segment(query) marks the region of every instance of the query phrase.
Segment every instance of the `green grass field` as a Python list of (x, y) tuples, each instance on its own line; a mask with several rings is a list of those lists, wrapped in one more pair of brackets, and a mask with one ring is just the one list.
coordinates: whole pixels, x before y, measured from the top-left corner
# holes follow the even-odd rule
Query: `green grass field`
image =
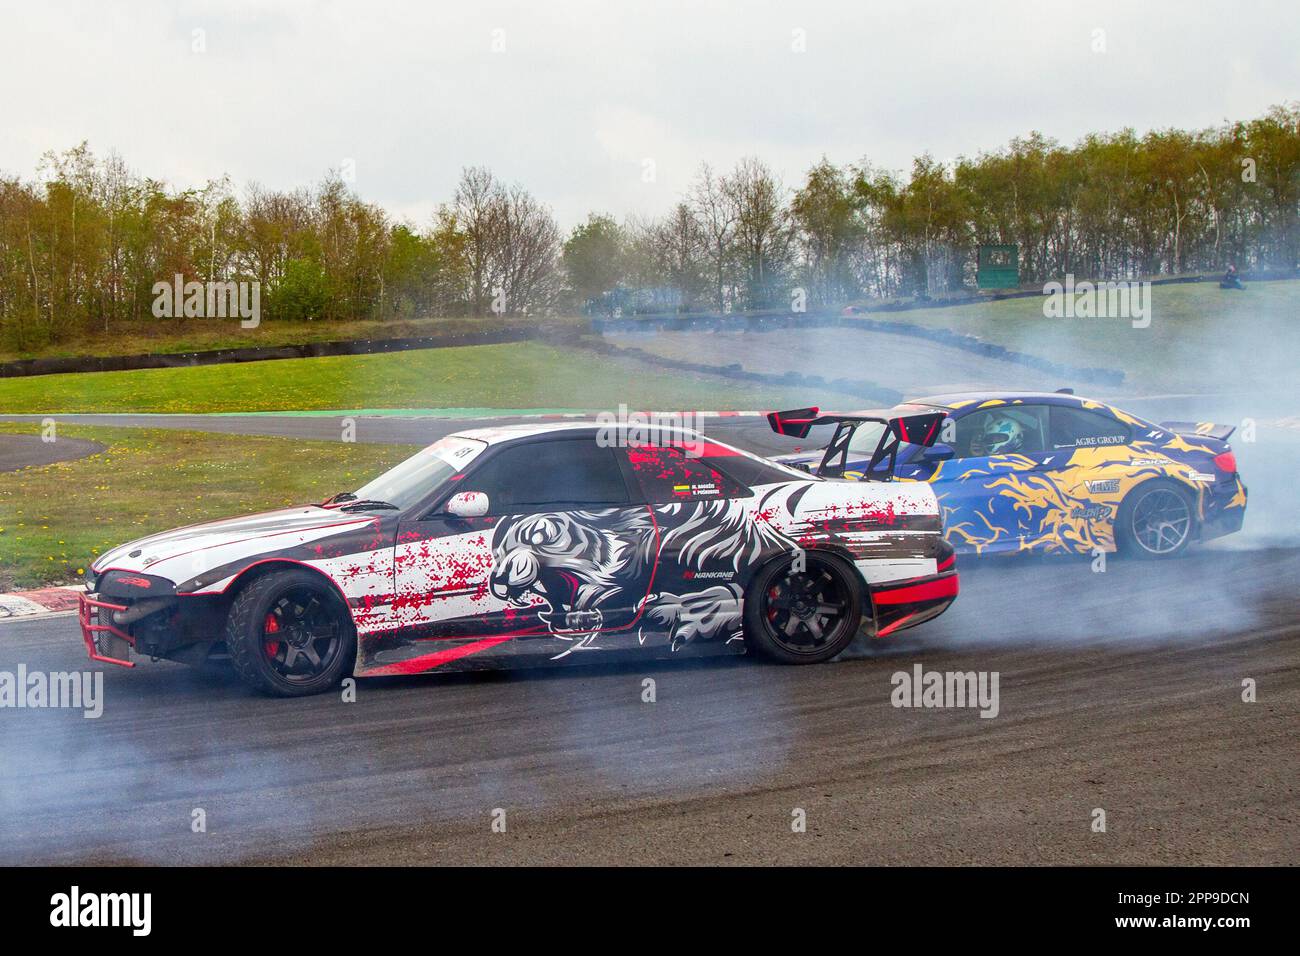
[[(335, 492), (355, 487), (413, 453), (414, 447), (223, 435), (151, 429), (112, 429), (61, 425), (61, 436), (93, 439), (107, 446), (102, 452), (82, 459), (0, 474), (0, 591), (46, 584), (78, 582), (87, 565), (104, 550), (150, 533), (207, 520), (323, 500)], [(33, 426), (0, 423), (0, 433), (32, 432)]]
[[(827, 401), (826, 395), (791, 388), (752, 386), (716, 376), (667, 371), (634, 360), (605, 357), (581, 350), (567, 350), (537, 343), (512, 343), (357, 356), (339, 356), (165, 369), (52, 375), (0, 379), (0, 414), (123, 412), (175, 413), (376, 408), (541, 408), (614, 409), (624, 403), (635, 409), (745, 409), (794, 406)], [(861, 399), (831, 395), (837, 403), (861, 404)]]
[[(1134, 328), (1126, 318), (1045, 318), (1041, 298), (1014, 299), (937, 309), (922, 309), (872, 316), (975, 335), (984, 340), (1071, 365), (1115, 368), (1127, 372), (1129, 382), (1171, 389), (1187, 389), (1194, 384), (1241, 385), (1244, 365), (1271, 366), (1279, 345), (1279, 334), (1294, 342), (1292, 328), (1300, 321), (1300, 280), (1249, 284), (1245, 291), (1221, 291), (1215, 283), (1153, 285), (1151, 321), (1148, 328)], [(1293, 350), (1286, 354), (1286, 363), (1293, 363)]]

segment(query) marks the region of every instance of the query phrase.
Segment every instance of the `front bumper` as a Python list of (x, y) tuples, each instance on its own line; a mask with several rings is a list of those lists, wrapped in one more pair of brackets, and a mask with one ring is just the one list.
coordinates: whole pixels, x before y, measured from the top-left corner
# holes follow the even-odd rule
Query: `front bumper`
[(135, 643), (134, 638), (111, 622), (112, 612), (127, 610), (127, 605), (110, 603), (99, 599), (99, 595), (79, 594), (78, 620), (90, 660), (132, 668), (136, 665), (125, 658)]

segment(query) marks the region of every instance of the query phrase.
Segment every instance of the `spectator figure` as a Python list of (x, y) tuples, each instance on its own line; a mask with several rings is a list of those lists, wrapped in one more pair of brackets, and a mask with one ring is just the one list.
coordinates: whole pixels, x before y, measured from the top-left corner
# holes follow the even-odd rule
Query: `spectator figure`
[(1225, 274), (1218, 286), (1222, 289), (1231, 289), (1244, 290), (1245, 287), (1238, 274), (1234, 264), (1229, 264)]

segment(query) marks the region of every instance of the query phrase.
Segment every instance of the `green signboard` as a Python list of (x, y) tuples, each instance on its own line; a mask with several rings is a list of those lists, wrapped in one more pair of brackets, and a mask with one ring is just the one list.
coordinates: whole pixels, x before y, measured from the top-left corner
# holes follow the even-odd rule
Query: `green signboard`
[(977, 284), (979, 289), (1000, 289), (1017, 288), (1019, 284), (1018, 263), (1018, 245), (980, 245), (978, 249), (978, 261)]

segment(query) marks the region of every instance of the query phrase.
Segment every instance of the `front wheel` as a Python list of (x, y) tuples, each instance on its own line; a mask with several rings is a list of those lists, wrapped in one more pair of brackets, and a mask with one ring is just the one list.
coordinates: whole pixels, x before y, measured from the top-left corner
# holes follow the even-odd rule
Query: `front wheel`
[(356, 654), (356, 636), (349, 610), (337, 591), (317, 574), (302, 570), (272, 572), (255, 579), (238, 594), (229, 611), (226, 628), (226, 642), (232, 663), (243, 680), (255, 689), (276, 696), (306, 696), (331, 689), (350, 671)]
[(1189, 547), (1195, 528), (1195, 510), (1191, 496), (1172, 481), (1154, 480), (1142, 484), (1127, 496), (1120, 506), (1116, 521), (1117, 546), (1121, 553), (1143, 558), (1167, 558), (1182, 554)]
[(850, 564), (834, 555), (806, 551), (800, 568), (795, 558), (779, 560), (761, 569), (750, 585), (745, 606), (744, 635), (747, 646), (763, 656), (782, 663), (799, 664), (823, 662), (836, 656), (850, 644), (858, 632), (862, 615), (862, 584)]

